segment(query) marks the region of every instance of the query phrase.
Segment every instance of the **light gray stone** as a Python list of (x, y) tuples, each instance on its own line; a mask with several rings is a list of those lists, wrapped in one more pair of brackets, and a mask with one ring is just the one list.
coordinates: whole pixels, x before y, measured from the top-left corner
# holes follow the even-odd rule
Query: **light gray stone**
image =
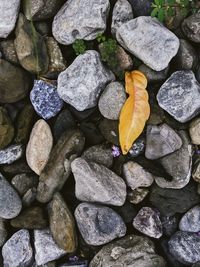
[(34, 238), (35, 254), (35, 258), (37, 265), (40, 265), (45, 264), (48, 262), (58, 259), (67, 253), (62, 249), (59, 248), (54, 241), (49, 229), (43, 229), (41, 230), (34, 230)]
[(178, 50), (179, 46), (179, 39), (171, 32), (166, 28), (155, 18), (150, 17), (146, 16), (141, 16), (125, 23), (117, 30), (116, 37), (119, 43), (126, 49), (141, 60), (148, 66), (152, 69), (158, 71), (164, 70), (168, 65), (171, 60), (176, 54)]
[(132, 19), (133, 19), (133, 13), (132, 8), (128, 0), (118, 0), (115, 4), (115, 5), (113, 9), (112, 19), (111, 30), (113, 36), (115, 37), (117, 29), (124, 23)]
[(196, 118), (190, 123), (189, 128), (190, 137), (192, 142), (192, 143), (196, 145), (200, 145), (200, 118)]
[(126, 233), (126, 226), (121, 217), (114, 211), (110, 208), (102, 206), (92, 204), (88, 203), (82, 203), (75, 209), (75, 216), (79, 230), (82, 236), (86, 243), (90, 245), (97, 246), (105, 244), (115, 239), (115, 238), (124, 236)]
[(2, 249), (2, 253), (4, 262), (4, 267), (29, 267), (30, 265), (33, 261), (33, 252), (30, 241), (30, 236), (28, 230), (22, 229), (17, 232), (11, 236), (11, 237), (4, 245)]
[(68, 0), (62, 7), (54, 18), (52, 29), (53, 34), (56, 40), (60, 43), (66, 45), (72, 44), (75, 40), (79, 39), (90, 40), (94, 40), (97, 36), (105, 31), (106, 27), (106, 20), (109, 12), (110, 6), (109, 0)]
[(148, 125), (147, 127), (146, 140), (146, 144), (145, 157), (152, 160), (157, 159), (172, 153), (177, 150), (181, 148), (182, 144), (182, 140), (178, 134), (170, 127), (167, 124), (163, 123), (165, 124), (157, 125)]
[(7, 231), (5, 225), (5, 220), (1, 218), (0, 219), (0, 247), (2, 247), (6, 241), (7, 235)]
[(6, 0), (0, 0), (0, 38), (6, 38), (11, 32), (14, 29), (18, 14), (20, 6), (20, 0), (10, 0), (4, 1)]
[(192, 208), (184, 214), (179, 223), (179, 228), (181, 231), (192, 232), (199, 232), (200, 230), (200, 206), (196, 206)]
[(71, 163), (72, 172), (74, 176), (76, 184), (75, 187), (75, 193), (77, 198), (82, 201), (95, 202), (111, 205), (120, 206), (124, 204), (126, 197), (126, 186), (122, 178), (117, 175), (113, 172), (104, 166), (96, 163), (87, 161), (82, 158), (77, 158)]
[(110, 82), (115, 79), (114, 74), (110, 71), (105, 68), (102, 63), (100, 57), (99, 53), (93, 50), (87, 50), (83, 55), (79, 55), (69, 67), (64, 71), (59, 74), (58, 79), (58, 93), (61, 98), (67, 103), (71, 105), (79, 111), (83, 111), (87, 109), (91, 108), (97, 105), (98, 98), (102, 90), (105, 88), (106, 84)]
[(138, 69), (145, 74), (146, 77), (149, 83), (153, 83), (162, 81), (166, 79), (169, 71), (169, 67), (168, 67), (161, 71), (156, 71), (150, 68), (144, 64), (142, 64)]
[(200, 94), (200, 86), (195, 77), (193, 72), (188, 70), (184, 70), (180, 71), (175, 71), (168, 79), (161, 87), (157, 95), (157, 99), (160, 106), (162, 108), (166, 111), (177, 120), (182, 123), (186, 122), (190, 120), (194, 117), (199, 114), (200, 110), (200, 100), (199, 102)]
[(21, 158), (23, 154), (23, 146), (20, 144), (15, 144), (17, 145), (12, 145), (4, 149), (0, 150), (0, 164), (10, 164)]
[(124, 86), (121, 83), (117, 82), (111, 82), (111, 83), (107, 85), (105, 89), (101, 95), (98, 104), (99, 110), (104, 117), (111, 120), (118, 120), (119, 118), (120, 112), (126, 100), (126, 94)]

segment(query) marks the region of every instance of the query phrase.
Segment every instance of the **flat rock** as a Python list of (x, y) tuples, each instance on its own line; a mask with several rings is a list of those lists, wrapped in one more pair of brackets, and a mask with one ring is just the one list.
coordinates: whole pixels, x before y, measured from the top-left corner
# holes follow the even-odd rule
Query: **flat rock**
[(59, 193), (55, 193), (57, 194), (54, 194), (53, 198), (49, 205), (49, 210), (48, 208), (49, 215), (50, 229), (53, 237), (58, 246), (64, 250), (68, 253), (72, 253), (76, 250), (77, 246), (77, 238), (76, 233), (75, 222), (72, 214), (68, 207)]
[(126, 100), (126, 94), (124, 86), (121, 83), (117, 82), (110, 82), (112, 83), (108, 84), (103, 92), (100, 97), (98, 104), (99, 109), (102, 115), (106, 118), (112, 120), (118, 120), (119, 118), (120, 112)]
[(64, 255), (66, 254), (66, 252), (58, 247), (55, 242), (51, 234), (49, 229), (48, 228), (46, 229), (38, 230), (34, 230), (34, 240), (35, 254), (35, 258), (37, 265), (42, 265), (54, 260), (58, 259)]
[(99, 53), (94, 50), (87, 50), (83, 55), (79, 55), (67, 69), (59, 74), (58, 79), (58, 93), (61, 98), (67, 103), (71, 105), (79, 111), (83, 111), (87, 109), (91, 108), (97, 105), (98, 98), (103, 89), (105, 88), (106, 84), (110, 82), (115, 79), (115, 78), (111, 71), (107, 70), (103, 65), (101, 61)]
[(182, 23), (182, 30), (187, 37), (187, 38), (196, 43), (200, 43), (200, 12), (196, 12), (198, 13), (193, 14), (190, 16), (184, 19), (184, 21)]
[(5, 267), (17, 267), (15, 266), (29, 267), (30, 265), (33, 261), (34, 257), (33, 256), (33, 252), (30, 241), (30, 236), (28, 230), (22, 229), (17, 232), (11, 236), (11, 237), (4, 245), (2, 249), (2, 253)]
[(181, 219), (179, 224), (179, 228), (181, 231), (192, 232), (199, 232), (200, 230), (200, 206), (195, 206), (185, 213)]
[(105, 244), (109, 242), (118, 237), (123, 237), (126, 233), (126, 226), (121, 217), (114, 211), (110, 208), (87, 203), (82, 203), (75, 209), (75, 216), (79, 230), (82, 236), (86, 243), (90, 245), (97, 246)]
[(36, 187), (38, 183), (38, 179), (36, 175), (29, 174), (23, 173), (15, 175), (12, 179), (11, 182), (11, 183), (16, 190), (21, 195), (25, 194), (30, 188)]
[(169, 250), (172, 255), (173, 255), (175, 259), (184, 264), (189, 265), (197, 262), (200, 261), (200, 236), (195, 233), (182, 232), (180, 231), (174, 234), (171, 238), (168, 243)]
[(15, 144), (17, 145), (12, 145), (4, 149), (0, 150), (0, 164), (10, 164), (16, 161), (22, 157), (23, 153), (24, 149), (23, 151), (23, 146), (19, 144), (20, 145)]
[(35, 110), (38, 114), (40, 116), (46, 120), (51, 118), (52, 117), (53, 117), (62, 109), (63, 103), (62, 99), (59, 96), (56, 87), (49, 82), (41, 80), (34, 80), (34, 85), (31, 91), (30, 95), (30, 99), (33, 106)]
[(20, 0), (10, 0), (6, 1), (2, 0), (0, 2), (0, 38), (6, 38), (12, 31), (14, 29), (20, 7)]
[[(171, 60), (176, 54), (178, 51), (179, 45), (179, 41), (177, 37), (170, 31), (166, 28), (156, 19), (151, 17), (145, 16), (141, 16), (125, 23), (117, 29), (116, 36), (117, 40), (121, 45), (135, 56), (144, 62), (148, 66), (152, 69), (158, 71), (164, 70), (168, 65)], [(162, 50), (164, 46), (166, 49)]]
[(49, 126), (45, 121), (41, 119), (36, 122), (32, 130), (29, 141), (26, 148), (26, 159), (29, 166), (36, 174), (40, 175), (46, 164), (49, 158), (50, 153), (53, 145), (53, 139), (50, 127)]
[(157, 99), (160, 106), (162, 108), (166, 111), (178, 121), (182, 123), (186, 122), (190, 120), (197, 115), (200, 111), (200, 104), (198, 100), (200, 96), (200, 86), (195, 77), (193, 72), (188, 70), (183, 70), (181, 71), (177, 71), (172, 74), (168, 79), (161, 87), (157, 95)]
[(124, 204), (126, 197), (126, 186), (122, 178), (117, 175), (113, 172), (104, 166), (96, 163), (87, 161), (82, 158), (77, 158), (71, 163), (72, 172), (74, 176), (76, 184), (75, 187), (75, 193), (77, 198), (82, 201), (95, 202), (111, 205), (117, 206), (121, 206)]
[(153, 242), (149, 238), (140, 236), (133, 235), (129, 235), (116, 241), (114, 241), (107, 245), (102, 248), (95, 256), (90, 263), (88, 267), (111, 267), (115, 266), (120, 267), (131, 267), (135, 266), (140, 267), (165, 267), (166, 265), (165, 260), (160, 256), (156, 254)]
[(0, 149), (2, 149), (6, 147), (6, 146), (10, 144), (14, 136), (14, 128), (11, 120), (8, 114), (6, 109), (2, 107), (0, 107)]
[(189, 128), (190, 137), (192, 142), (192, 143), (196, 145), (200, 145), (200, 118), (196, 118), (190, 123)]
[(132, 161), (129, 161), (123, 165), (123, 173), (127, 184), (132, 190), (136, 189), (140, 187), (149, 187), (154, 181), (154, 176), (143, 168), (143, 167), (136, 162)]
[(182, 140), (178, 134), (170, 127), (167, 124), (163, 123), (165, 124), (157, 125), (148, 125), (147, 127), (146, 140), (146, 144), (145, 157), (149, 159), (154, 160), (162, 157), (172, 153), (177, 150), (181, 148), (182, 144)]
[[(73, 43), (76, 39), (81, 39), (89, 41), (90, 40), (94, 40), (97, 36), (105, 31), (106, 27), (106, 19), (107, 19), (110, 7), (110, 4), (108, 0), (68, 0), (62, 7), (54, 18), (52, 29), (53, 35), (58, 42), (64, 45), (68, 45)], [(66, 29), (66, 24), (68, 26)]]
[(0, 247), (2, 247), (6, 241), (8, 233), (7, 232), (5, 224), (5, 220), (1, 218), (0, 219)]

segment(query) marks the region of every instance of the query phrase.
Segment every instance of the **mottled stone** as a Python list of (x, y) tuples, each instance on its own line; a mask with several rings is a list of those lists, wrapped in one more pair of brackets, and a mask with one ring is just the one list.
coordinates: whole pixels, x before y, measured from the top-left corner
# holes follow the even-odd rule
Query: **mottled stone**
[(183, 123), (188, 121), (197, 115), (200, 111), (200, 103), (198, 100), (200, 96), (200, 86), (195, 77), (193, 72), (188, 70), (184, 70), (180, 71), (175, 71), (170, 77), (161, 87), (157, 95), (157, 99), (160, 106), (162, 108), (165, 110), (178, 121)]
[(117, 82), (111, 82), (111, 83), (107, 85), (100, 97), (98, 104), (99, 109), (102, 115), (106, 118), (112, 120), (118, 120), (119, 118), (120, 112), (126, 100), (126, 94), (124, 86), (121, 83)]
[(128, 198), (129, 202), (136, 205), (137, 204), (143, 201), (148, 194), (149, 193), (149, 189), (147, 188), (137, 188), (128, 193)]
[[(85, 144), (85, 140), (83, 134), (78, 130), (71, 130), (65, 132), (61, 137), (57, 143), (52, 150), (48, 161), (39, 178), (39, 184), (37, 190), (37, 200), (43, 203), (49, 202), (55, 192), (59, 191), (65, 183), (71, 172), (70, 166), (72, 162), (70, 161), (74, 159), (74, 155), (80, 155)], [(68, 160), (68, 168), (70, 171), (66, 172), (65, 170), (66, 166), (66, 160)], [(65, 166), (64, 164), (65, 161)]]
[(182, 24), (182, 29), (184, 33), (187, 37), (187, 38), (196, 43), (200, 43), (200, 12), (196, 12), (198, 13), (193, 14), (190, 16), (184, 19), (183, 23)]
[(20, 145), (12, 145), (4, 149), (0, 150), (0, 164), (10, 164), (16, 161), (22, 157), (23, 153), (23, 146), (19, 144)]
[(156, 71), (150, 68), (144, 64), (142, 64), (138, 69), (145, 74), (146, 77), (149, 83), (154, 83), (164, 81), (167, 77), (169, 71), (169, 67), (165, 68), (165, 69), (160, 71)]
[[(106, 27), (106, 21), (110, 8), (110, 4), (108, 0), (68, 0), (62, 7), (54, 18), (52, 29), (53, 35), (58, 42), (64, 45), (68, 45), (73, 43), (76, 39), (81, 39), (89, 41), (90, 40), (94, 40), (97, 36), (105, 31)], [(68, 26), (66, 29), (66, 24)]]
[[(152, 69), (158, 71), (164, 70), (168, 65), (170, 61), (176, 54), (178, 50), (179, 46), (179, 41), (177, 37), (160, 23), (157, 19), (150, 17), (141, 16), (131, 20), (123, 24), (118, 29), (116, 33), (116, 37), (119, 43), (126, 49), (134, 55), (141, 60), (148, 66)], [(165, 47), (165, 49), (162, 48)]]
[(10, 62), (15, 64), (19, 64), (19, 62), (16, 52), (14, 44), (14, 40), (10, 39), (12, 40), (5, 40), (1, 42), (0, 43), (0, 49), (2, 53), (4, 59)]
[(57, 91), (56, 87), (48, 81), (38, 80), (34, 80), (34, 85), (31, 91), (30, 95), (30, 99), (35, 110), (38, 114), (40, 116), (46, 120), (51, 118), (55, 116), (61, 109), (63, 105), (63, 101), (60, 98)]
[(107, 70), (103, 65), (101, 61), (100, 56), (98, 52), (94, 50), (88, 50), (83, 54), (78, 56), (68, 68), (64, 71), (59, 74), (58, 79), (58, 93), (61, 98), (67, 103), (71, 105), (79, 111), (83, 111), (87, 109), (91, 108), (97, 105), (98, 98), (103, 89), (105, 88), (106, 84), (110, 82), (115, 79), (115, 78), (111, 71)]
[(11, 236), (11, 237), (4, 245), (2, 249), (2, 253), (4, 261), (4, 267), (14, 267), (18, 266), (23, 267), (29, 267), (31, 263), (32, 263), (34, 258), (33, 256), (33, 252), (30, 241), (30, 236), (28, 231), (24, 229), (22, 229), (17, 232)]
[(124, 236), (126, 233), (126, 226), (121, 217), (114, 211), (110, 208), (87, 203), (82, 203), (75, 209), (75, 216), (79, 230), (83, 238), (87, 244), (95, 246), (102, 245), (107, 243), (115, 239), (115, 238)]
[(14, 128), (11, 120), (10, 117), (9, 117), (6, 109), (2, 107), (0, 107), (0, 149), (4, 148), (8, 145), (9, 145), (12, 140), (14, 136)]
[(12, 178), (11, 183), (13, 185), (20, 195), (22, 195), (26, 193), (29, 189), (35, 186), (37, 186), (38, 182), (38, 177), (31, 174), (31, 175), (25, 173), (21, 173), (16, 175)]
[(75, 193), (77, 198), (82, 201), (95, 202), (99, 202), (99, 203), (117, 206), (121, 206), (124, 204), (126, 197), (126, 186), (122, 178), (117, 175), (113, 172), (104, 166), (96, 163), (87, 161), (82, 158), (77, 158), (72, 162), (71, 166), (74, 177), (76, 182), (75, 189)]
[(0, 247), (2, 247), (6, 241), (8, 233), (7, 232), (5, 225), (5, 220), (1, 218), (0, 219)]
[(200, 118), (196, 118), (190, 123), (189, 128), (190, 137), (192, 142), (192, 143), (196, 145), (200, 145)]
[(179, 224), (179, 228), (181, 231), (192, 232), (199, 232), (200, 230), (200, 206), (195, 206), (185, 213), (181, 219)]
[(115, 120), (112, 120), (104, 119), (100, 122), (99, 127), (101, 132), (105, 139), (109, 142), (116, 145), (119, 145), (119, 131), (118, 126), (119, 122)]
[(133, 144), (130, 150), (129, 149), (129, 153), (130, 157), (134, 158), (142, 154), (143, 154), (143, 153), (145, 150), (145, 139), (143, 137), (139, 137)]

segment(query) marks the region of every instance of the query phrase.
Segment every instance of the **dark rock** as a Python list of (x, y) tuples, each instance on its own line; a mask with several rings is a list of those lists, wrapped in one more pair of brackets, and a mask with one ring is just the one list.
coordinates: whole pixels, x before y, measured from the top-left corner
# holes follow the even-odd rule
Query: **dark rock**
[(114, 120), (103, 119), (100, 123), (99, 126), (100, 130), (102, 134), (108, 142), (113, 143), (111, 144), (119, 145), (119, 133), (118, 126), (119, 122)]
[(133, 144), (130, 150), (129, 151), (129, 156), (134, 158), (139, 156), (139, 155), (143, 154), (143, 153), (145, 149), (145, 139), (143, 137), (139, 137)]
[(148, 194), (149, 193), (149, 189), (147, 188), (137, 188), (128, 192), (128, 198), (129, 202), (136, 205), (137, 204), (143, 201)]
[(2, 149), (9, 145), (12, 140), (14, 136), (14, 128), (11, 119), (9, 117), (7, 112), (5, 108), (1, 107), (0, 108), (0, 149)]
[(151, 5), (153, 1), (154, 0), (139, 0), (141, 1), (133, 0), (128, 0), (130, 3), (133, 9), (133, 12), (136, 17), (141, 16), (149, 16), (151, 13), (152, 9)]
[(182, 29), (184, 33), (187, 37), (187, 38), (196, 43), (200, 43), (200, 12), (196, 12), (198, 13), (193, 14), (190, 16), (184, 19), (183, 23), (182, 24)]
[(132, 223), (134, 217), (136, 216), (137, 212), (135, 208), (130, 202), (126, 201), (124, 205), (120, 207), (113, 207), (114, 210), (121, 216), (125, 223)]
[(11, 182), (20, 195), (24, 195), (27, 191), (33, 187), (37, 186), (38, 182), (38, 177), (35, 175), (31, 175), (24, 173), (20, 173), (22, 174), (18, 174), (12, 178)]
[(157, 71), (153, 70), (144, 64), (142, 64), (139, 68), (140, 71), (144, 73), (149, 83), (153, 83), (160, 82), (166, 79), (169, 71), (169, 67), (168, 67), (165, 69), (161, 71)]
[(178, 229), (178, 223), (179, 221), (178, 216), (174, 215), (175, 216), (161, 216), (160, 218), (162, 223), (163, 233), (164, 235), (169, 236), (173, 235)]
[(82, 132), (83, 132), (86, 139), (86, 143), (88, 143), (90, 145), (95, 145), (100, 144), (105, 141), (105, 140), (99, 129), (95, 123), (89, 122), (83, 122), (80, 124), (80, 128)]
[(4, 172), (8, 174), (13, 176), (18, 174), (21, 173), (30, 173), (28, 174), (32, 173), (32, 171), (29, 167), (27, 163), (22, 159), (23, 160), (18, 160), (18, 161), (8, 165), (3, 165), (1, 168)]
[(28, 207), (31, 206), (32, 203), (36, 200), (37, 190), (34, 186), (33, 188), (32, 188), (28, 190), (27, 191), (24, 195), (22, 199), (22, 203), (24, 207)]
[(2, 53), (3, 57), (5, 60), (10, 62), (14, 64), (19, 64), (19, 62), (16, 52), (14, 44), (14, 40), (5, 40), (1, 42), (0, 43), (0, 49)]

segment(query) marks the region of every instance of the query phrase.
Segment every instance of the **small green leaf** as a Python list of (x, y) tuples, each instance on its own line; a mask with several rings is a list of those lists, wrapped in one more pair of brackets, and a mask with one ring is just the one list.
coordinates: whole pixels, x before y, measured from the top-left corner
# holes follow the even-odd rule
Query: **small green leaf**
[(159, 8), (158, 10), (158, 8), (154, 8), (151, 13), (152, 18), (153, 17), (156, 17), (158, 13)]
[(161, 7), (165, 2), (165, 0), (159, 0)]
[(176, 1), (174, 0), (168, 0), (168, 4), (172, 5), (175, 4)]
[(158, 18), (160, 22), (163, 22), (164, 21), (165, 13), (164, 15), (164, 10), (163, 9), (159, 9), (158, 14)]
[(184, 18), (185, 17), (187, 16), (189, 12), (187, 8), (182, 8), (181, 10), (181, 14)]
[(160, 1), (158, 0), (154, 0), (156, 5), (159, 6), (160, 5)]
[(171, 17), (175, 15), (174, 9), (171, 7), (169, 7), (167, 11), (167, 16)]

